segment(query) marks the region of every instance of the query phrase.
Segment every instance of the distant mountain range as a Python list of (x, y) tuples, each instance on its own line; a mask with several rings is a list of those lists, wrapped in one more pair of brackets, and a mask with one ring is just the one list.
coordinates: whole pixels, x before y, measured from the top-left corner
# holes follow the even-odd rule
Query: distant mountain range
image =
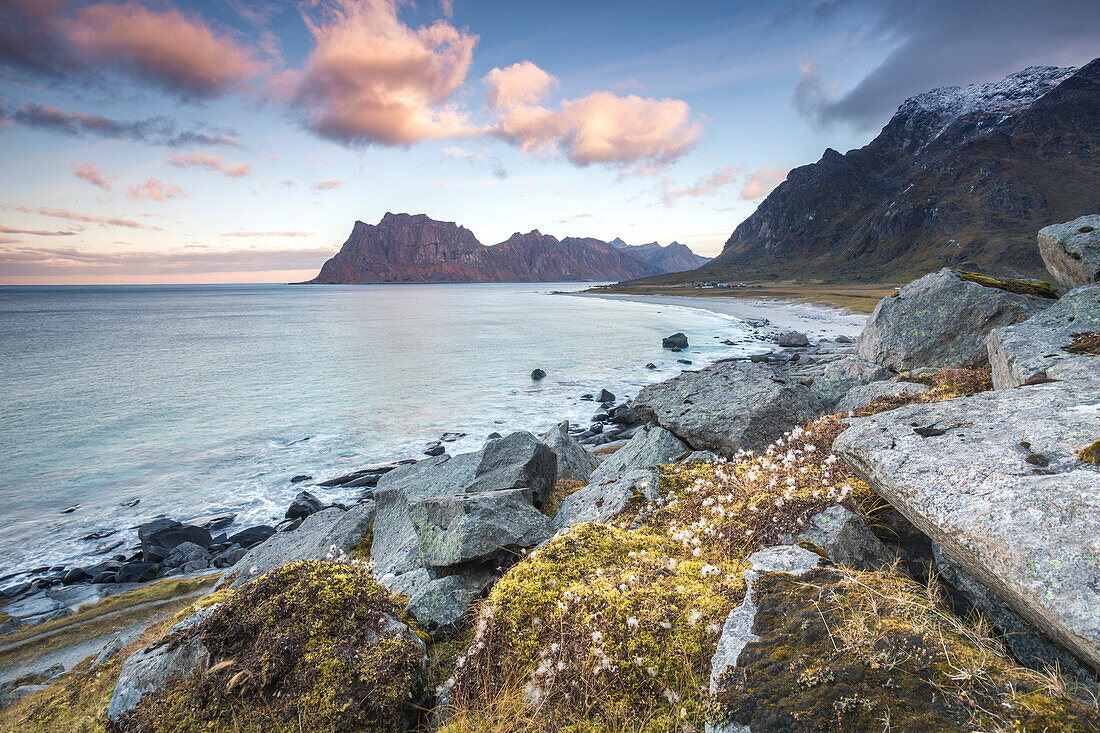
[(906, 100), (872, 143), (844, 154), (828, 148), (818, 162), (795, 169), (733, 233), (719, 256), (691, 273), (651, 278), (650, 283), (670, 283), (694, 280), (815, 279), (830, 281), (905, 281), (945, 266), (1036, 277), (1046, 274), (1035, 241), (1040, 227), (1100, 211), (1100, 62), (1099, 58), (1080, 68), (1031, 67), (995, 83), (938, 89)]
[(452, 222), (436, 221), (422, 214), (415, 215), (387, 213), (376, 226), (356, 221), (351, 234), (338, 253), (326, 262), (310, 284), (364, 283), (505, 282), (598, 281), (633, 279), (693, 268), (707, 261), (678, 242), (662, 247), (654, 243), (632, 247), (617, 239), (611, 244), (597, 239), (568, 237), (561, 240), (534, 230), (525, 234), (517, 232), (504, 242), (491, 246), (482, 245), (469, 230)]

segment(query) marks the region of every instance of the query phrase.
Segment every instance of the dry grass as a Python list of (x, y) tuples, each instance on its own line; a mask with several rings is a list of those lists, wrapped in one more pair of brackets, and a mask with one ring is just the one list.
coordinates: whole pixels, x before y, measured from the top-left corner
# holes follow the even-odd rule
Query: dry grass
[(557, 481), (551, 493), (541, 508), (542, 513), (552, 518), (556, 512), (559, 505), (569, 496), (585, 486), (586, 486), (586, 481), (577, 479), (565, 479)]
[(1072, 343), (1062, 348), (1068, 352), (1077, 354), (1100, 355), (1100, 332), (1082, 332), (1071, 335)]
[(857, 313), (870, 313), (881, 299), (890, 295), (903, 283), (839, 284), (787, 281), (749, 282), (748, 287), (732, 289), (718, 288), (697, 288), (687, 285), (618, 285), (596, 288), (589, 292), (600, 294), (661, 295), (707, 298), (726, 298), (756, 300), (778, 300), (809, 303), (848, 310)]
[(985, 391), (992, 389), (991, 369), (987, 367), (980, 369), (967, 369), (943, 368), (932, 374), (908, 379), (910, 381), (927, 385), (932, 388), (926, 392), (898, 395), (886, 395), (875, 399), (863, 407), (851, 412), (852, 416), (863, 417), (898, 408), (909, 404), (938, 402)]

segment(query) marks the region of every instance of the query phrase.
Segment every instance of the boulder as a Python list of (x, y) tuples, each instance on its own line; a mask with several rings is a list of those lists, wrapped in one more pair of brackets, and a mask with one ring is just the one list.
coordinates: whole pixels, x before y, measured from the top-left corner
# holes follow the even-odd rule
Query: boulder
[(546, 377), (546, 372), (540, 368), (537, 368), (532, 371), (530, 376), (532, 380), (537, 381), (542, 379)]
[(420, 558), (425, 565), (436, 568), (492, 559), (504, 555), (515, 555), (515, 549), (533, 547), (549, 537), (549, 520), (533, 506), (530, 492), (525, 488), (467, 494), (451, 494), (427, 498), (410, 504), (408, 511), (418, 541)]
[[(615, 394), (604, 388), (599, 391), (596, 397), (596, 401), (602, 403), (609, 402), (613, 402), (616, 398)], [(686, 347), (686, 338), (684, 344)]]
[(621, 448), (604, 461), (589, 477), (589, 483), (599, 483), (615, 479), (630, 470), (673, 463), (681, 456), (691, 452), (691, 448), (667, 430), (656, 425), (651, 425), (638, 432)]
[[(188, 675), (206, 668), (210, 662), (210, 655), (203, 646), (199, 638), (195, 637), (189, 641), (175, 646), (165, 643), (155, 643), (132, 654), (123, 664), (108, 707), (108, 719), (113, 722), (126, 712), (135, 707), (146, 693), (163, 688), (171, 678)], [(202, 619), (197, 614), (173, 627), (173, 631)]]
[(685, 334), (681, 332), (678, 332), (662, 339), (662, 347), (672, 349), (681, 349), (688, 348), (688, 340)]
[(638, 419), (656, 422), (696, 450), (709, 450), (728, 457), (740, 449), (759, 449), (779, 438), (785, 432), (819, 415), (824, 410), (820, 400), (809, 388), (786, 376), (767, 363), (718, 362), (699, 371), (684, 373), (667, 381), (645, 387), (630, 404)]
[(462, 573), (436, 577), (433, 572), (422, 568), (396, 577), (384, 577), (382, 581), (391, 591), (409, 598), (407, 610), (429, 633), (435, 641), (441, 639), (454, 630), (472, 604), (500, 576), (493, 568), (479, 567)]
[(780, 347), (805, 347), (809, 345), (809, 341), (805, 333), (792, 330), (788, 330), (779, 334), (777, 342)]
[(242, 548), (248, 549), (264, 541), (273, 535), (275, 531), (273, 527), (266, 525), (258, 525), (234, 534), (227, 538), (227, 543), (240, 545)]
[(1100, 281), (1100, 215), (1094, 214), (1080, 217), (1072, 221), (1045, 227), (1038, 232), (1038, 246), (1046, 268), (1063, 289), (1071, 289)]
[(835, 412), (843, 414), (863, 407), (879, 397), (917, 394), (926, 392), (931, 388), (924, 384), (912, 382), (901, 382), (880, 381), (854, 387), (845, 394), (834, 407)]
[(503, 438), (488, 442), (482, 449), (474, 480), (464, 487), (466, 493), (525, 487), (531, 491), (536, 503), (541, 505), (553, 488), (556, 481), (556, 457), (551, 449), (529, 432), (514, 432)]
[(866, 359), (855, 356), (846, 356), (828, 363), (823, 373), (814, 380), (811, 389), (821, 400), (827, 409), (831, 409), (853, 388), (889, 379), (894, 375), (887, 369)]
[(575, 492), (562, 501), (553, 517), (550, 527), (552, 532), (557, 533), (574, 525), (586, 522), (607, 522), (623, 510), (631, 499), (638, 497), (646, 501), (662, 501), (663, 497), (659, 489), (659, 472), (655, 469), (636, 469), (627, 472), (612, 482), (591, 483)]
[(965, 279), (950, 268), (945, 268), (908, 284), (895, 294), (882, 299), (875, 307), (857, 341), (856, 353), (861, 357), (899, 372), (921, 367), (980, 367), (989, 362), (984, 341), (991, 330), (1023, 321), (1050, 305), (1054, 301), (1037, 296), (1012, 293)]
[(563, 421), (540, 437), (541, 441), (550, 447), (557, 459), (557, 467), (556, 480), (587, 480), (598, 463), (572, 436), (569, 431), (569, 421)]
[[(718, 698), (729, 668), (736, 668), (738, 658), (746, 645), (760, 639), (752, 632), (758, 609), (753, 597), (753, 583), (764, 573), (785, 573), (799, 578), (823, 565), (824, 561), (819, 555), (796, 545), (783, 545), (758, 551), (749, 556), (750, 568), (744, 571), (746, 589), (743, 602), (730, 613), (721, 630), (716, 652), (712, 659), (709, 686), (711, 697)], [(709, 733), (749, 733), (750, 727), (730, 721), (713, 721), (709, 715), (705, 729)]]
[(184, 542), (174, 548), (164, 559), (162, 563), (165, 567), (171, 568), (180, 567), (187, 563), (197, 560), (208, 560), (211, 556), (207, 549), (193, 543), (188, 542)]
[(236, 586), (260, 576), (269, 571), (295, 561), (325, 559), (335, 546), (337, 554), (342, 551), (349, 556), (353, 547), (360, 541), (375, 518), (375, 502), (369, 501), (355, 505), (346, 511), (337, 507), (328, 508), (308, 516), (296, 530), (272, 534), (267, 540), (246, 552), (218, 582), (218, 586), (228, 585)]
[(1100, 332), (1100, 283), (1075, 289), (1065, 294), (1049, 308), (1021, 323), (992, 330), (986, 342), (995, 390), (1015, 387), (1035, 378), (1069, 378), (1081, 371), (1093, 371), (1100, 374), (1100, 355), (1071, 353), (1065, 349), (1073, 343), (1073, 334), (1085, 332)]
[(857, 420), (834, 441), (833, 449), (865, 480), (959, 565), (1029, 621), (1094, 669), (1100, 669), (1100, 564), (1095, 560), (1100, 554), (1100, 467), (1081, 460), (1081, 452), (1100, 437), (1100, 378), (1094, 377), (990, 391), (939, 403), (912, 405)]
[(209, 529), (192, 525), (188, 525), (172, 520), (161, 519), (142, 525), (138, 529), (144, 562), (155, 563), (161, 562), (176, 546), (186, 542), (191, 543), (205, 549), (213, 543)]
[(813, 543), (826, 551), (833, 562), (860, 570), (877, 570), (891, 563), (893, 558), (883, 543), (868, 528), (863, 518), (842, 506), (834, 505), (810, 517), (810, 527), (795, 535), (782, 535), (779, 541), (784, 544), (796, 544), (804, 541)]
[(285, 513), (285, 519), (303, 519), (323, 509), (325, 505), (315, 496), (307, 491), (302, 491), (297, 494)]

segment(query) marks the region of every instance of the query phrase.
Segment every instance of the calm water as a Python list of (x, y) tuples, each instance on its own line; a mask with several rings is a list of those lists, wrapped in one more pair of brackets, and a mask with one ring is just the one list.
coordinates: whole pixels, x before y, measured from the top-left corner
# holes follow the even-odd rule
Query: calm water
[[(162, 513), (181, 519), (217, 510), (240, 511), (237, 527), (279, 518), (293, 495), (310, 484), (289, 484), (295, 474), (310, 474), (321, 480), (373, 462), (419, 455), (425, 443), (451, 430), (470, 434), (449, 451), (477, 450), (489, 432), (546, 428), (562, 418), (587, 421), (595, 407), (578, 396), (607, 386), (621, 398), (680, 371), (675, 357), (691, 358), (697, 367), (723, 355), (766, 350), (766, 345), (721, 346), (714, 337), (744, 339), (748, 328), (735, 319), (697, 310), (549, 294), (581, 285), (478, 284), (406, 286), (161, 286), (0, 289), (0, 453), (3, 463), (0, 503), (0, 575), (34, 564), (68, 560), (134, 534), (130, 531), (100, 542), (78, 539), (101, 526), (127, 528)], [(661, 350), (660, 337), (682, 329), (694, 346), (683, 355)], [(325, 499), (339, 501), (357, 493), (312, 489)], [(536, 384), (528, 376), (535, 366), (549, 375)], [(657, 372), (643, 368), (651, 360), (661, 367)], [(120, 505), (140, 498), (135, 508)]]

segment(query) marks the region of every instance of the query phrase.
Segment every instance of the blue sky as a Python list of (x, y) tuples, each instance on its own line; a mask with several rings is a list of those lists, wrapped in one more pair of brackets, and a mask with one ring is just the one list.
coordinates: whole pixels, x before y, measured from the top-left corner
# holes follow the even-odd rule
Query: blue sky
[(277, 282), (309, 277), (346, 237), (355, 219), (375, 223), (386, 211), (420, 213), (465, 225), (486, 245), (534, 228), (559, 236), (621, 237), (631, 243), (680, 241), (711, 257), (790, 168), (816, 161), (827, 146), (844, 151), (867, 143), (906, 97), (934, 87), (994, 80), (1031, 64), (1078, 65), (1097, 55), (1097, 12), (1090, 2), (897, 2), (559, 2), (332, 0), (245, 2), (0, 0), (0, 283), (93, 282)]

